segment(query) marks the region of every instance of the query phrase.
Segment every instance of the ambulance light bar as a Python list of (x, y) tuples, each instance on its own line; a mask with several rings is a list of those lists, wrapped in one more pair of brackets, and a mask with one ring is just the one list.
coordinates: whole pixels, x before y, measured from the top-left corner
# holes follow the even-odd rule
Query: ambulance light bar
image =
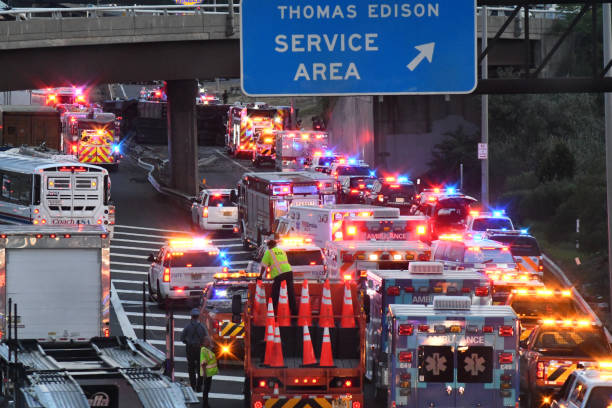
[(213, 277), (216, 279), (233, 279), (252, 278), (256, 278), (260, 275), (259, 274), (254, 272), (247, 273), (243, 270), (241, 270), (237, 272), (227, 273), (228, 272), (214, 274)]
[(291, 193), (291, 185), (273, 185), (272, 188), (273, 195), (287, 195)]
[(200, 249), (206, 247), (211, 242), (203, 238), (194, 238), (192, 239), (171, 239), (169, 242), (169, 246), (172, 248), (183, 248)]
[(569, 297), (573, 295), (571, 290), (560, 290), (540, 289), (536, 290), (532, 289), (513, 289), (512, 292), (517, 295), (524, 295), (531, 296), (546, 297), (554, 295), (565, 297)]
[(439, 236), (440, 241), (441, 240), (448, 241), (461, 241), (463, 238), (464, 237), (460, 234), (443, 234)]
[(409, 273), (420, 274), (442, 274), (444, 270), (444, 265), (440, 262), (411, 262), (408, 269)]
[(469, 297), (459, 296), (445, 296), (441, 297), (434, 297), (433, 304), (435, 310), (470, 310), (472, 302)]
[(308, 244), (312, 243), (312, 239), (310, 238), (294, 237), (285, 237), (281, 239), (281, 244), (283, 245), (294, 246)]

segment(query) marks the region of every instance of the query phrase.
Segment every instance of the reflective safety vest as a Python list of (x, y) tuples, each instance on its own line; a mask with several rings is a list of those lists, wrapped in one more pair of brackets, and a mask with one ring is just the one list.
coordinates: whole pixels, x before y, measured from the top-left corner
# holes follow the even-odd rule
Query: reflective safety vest
[(204, 376), (204, 371), (206, 377), (211, 377), (218, 374), (218, 369), (216, 356), (212, 351), (205, 347), (202, 346), (200, 356), (200, 376)]
[(291, 266), (288, 261), (287, 255), (284, 250), (277, 247), (270, 249), (266, 250), (261, 262), (265, 265), (270, 267), (270, 276), (273, 280), (277, 276), (282, 273), (291, 272)]

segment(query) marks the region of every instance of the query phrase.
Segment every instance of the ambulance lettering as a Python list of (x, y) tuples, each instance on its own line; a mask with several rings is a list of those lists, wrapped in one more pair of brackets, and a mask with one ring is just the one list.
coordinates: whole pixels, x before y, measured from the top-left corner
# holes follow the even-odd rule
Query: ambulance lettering
[(433, 303), (432, 302), (432, 296), (430, 295), (414, 295), (412, 299), (412, 303), (415, 304), (421, 304), (425, 305)]

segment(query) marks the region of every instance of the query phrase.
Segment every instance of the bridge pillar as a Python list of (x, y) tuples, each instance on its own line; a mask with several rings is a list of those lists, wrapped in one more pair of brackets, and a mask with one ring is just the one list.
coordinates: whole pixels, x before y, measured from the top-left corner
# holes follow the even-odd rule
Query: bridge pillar
[(168, 144), (169, 159), (172, 188), (191, 195), (197, 194), (198, 190), (197, 158), (198, 152), (196, 117), (197, 80), (172, 80), (167, 82), (166, 92), (167, 96)]

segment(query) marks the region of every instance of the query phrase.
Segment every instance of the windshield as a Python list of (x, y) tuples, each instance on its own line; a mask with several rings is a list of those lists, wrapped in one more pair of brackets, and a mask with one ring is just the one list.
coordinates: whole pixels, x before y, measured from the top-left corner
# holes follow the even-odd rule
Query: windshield
[(590, 329), (578, 330), (571, 328), (551, 328), (547, 330), (543, 330), (539, 333), (534, 345), (538, 349), (544, 349), (558, 355), (581, 357), (601, 356), (610, 354), (610, 348), (605, 337), (600, 329)]
[(575, 307), (574, 302), (571, 298), (557, 298), (553, 299), (537, 298), (521, 298), (512, 301), (511, 306), (518, 315), (522, 317), (553, 316), (564, 318), (577, 315), (581, 312)]
[(416, 192), (415, 186), (411, 184), (383, 184), (381, 189), (381, 193), (386, 194), (400, 195), (408, 197), (415, 196)]
[(215, 206), (220, 207), (231, 207), (236, 205), (230, 200), (230, 196), (225, 194), (217, 195), (218, 194), (214, 194), (210, 196), (209, 197), (208, 206), (211, 207)]
[(485, 231), (488, 229), (500, 229), (513, 230), (513, 225), (509, 219), (499, 218), (478, 218), (473, 221), (472, 230), (477, 231)]
[(491, 236), (490, 239), (502, 243), (509, 244), (513, 256), (540, 256), (541, 252), (538, 244), (536, 239), (532, 237), (527, 237), (523, 236), (519, 237), (515, 237), (506, 235), (502, 235), (498, 236)]
[(367, 189), (372, 188), (375, 178), (366, 178), (354, 177), (350, 179), (350, 187), (353, 188), (364, 189), (369, 188)]
[(361, 166), (341, 166), (337, 168), (337, 173), (338, 175), (342, 175), (351, 176), (351, 175), (358, 176), (369, 176), (370, 172), (370, 168), (369, 167)]
[(612, 386), (595, 386), (592, 390), (587, 403), (585, 406), (592, 408), (609, 408), (612, 404)]
[(322, 265), (323, 263), (322, 255), (320, 250), (312, 250), (306, 251), (296, 250), (294, 251), (287, 251), (287, 255), (289, 264), (293, 266), (303, 266), (318, 265)]
[(502, 248), (478, 247), (469, 247), (465, 253), (464, 262), (469, 263), (514, 263), (514, 259), (512, 258), (512, 254), (507, 250), (502, 250)]
[(456, 207), (444, 207), (438, 208), (435, 215), (438, 222), (445, 223), (456, 223), (461, 221), (465, 219), (467, 215), (467, 207), (463, 206)]
[(207, 252), (174, 252), (164, 262), (164, 266), (169, 267), (215, 267), (222, 266), (221, 259), (218, 254), (211, 255)]
[(248, 294), (248, 286), (245, 284), (220, 284), (222, 285), (214, 284), (207, 292), (208, 303), (210, 303), (210, 308), (214, 308), (215, 312), (220, 313), (231, 313), (231, 303), (233, 296), (237, 294), (241, 296), (242, 303), (246, 302)]
[(332, 162), (336, 161), (336, 157), (330, 156), (332, 157), (320, 157), (318, 160), (318, 166), (330, 166)]

